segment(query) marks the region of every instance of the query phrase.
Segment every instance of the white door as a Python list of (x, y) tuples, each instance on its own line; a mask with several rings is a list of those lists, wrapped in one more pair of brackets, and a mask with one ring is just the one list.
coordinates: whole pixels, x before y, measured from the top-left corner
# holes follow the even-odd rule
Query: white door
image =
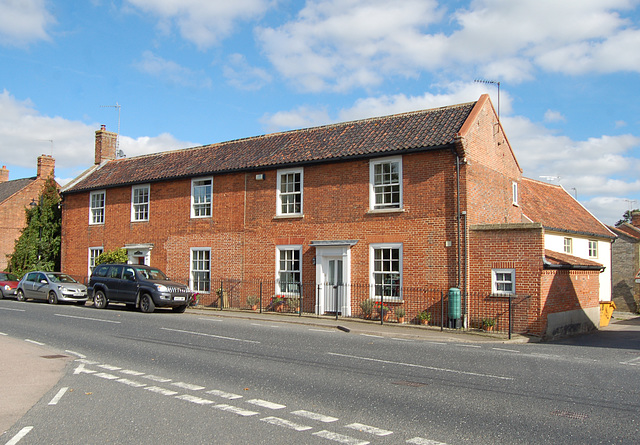
[(342, 309), (345, 305), (344, 268), (344, 260), (340, 257), (327, 257), (323, 259), (325, 264), (324, 271), (324, 281), (323, 285), (324, 293), (324, 304), (325, 312), (337, 313), (342, 313)]

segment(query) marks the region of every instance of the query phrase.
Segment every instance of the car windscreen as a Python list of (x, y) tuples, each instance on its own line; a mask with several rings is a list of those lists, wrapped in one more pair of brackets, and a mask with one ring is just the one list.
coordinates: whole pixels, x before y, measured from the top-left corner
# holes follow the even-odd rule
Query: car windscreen
[(0, 273), (0, 281), (19, 281), (17, 277), (13, 274), (9, 273)]
[(167, 280), (166, 276), (163, 272), (158, 269), (136, 268), (136, 271), (146, 279), (153, 280), (161, 281), (163, 280)]
[(53, 282), (68, 283), (74, 283), (78, 282), (71, 277), (65, 274), (47, 274), (48, 279)]

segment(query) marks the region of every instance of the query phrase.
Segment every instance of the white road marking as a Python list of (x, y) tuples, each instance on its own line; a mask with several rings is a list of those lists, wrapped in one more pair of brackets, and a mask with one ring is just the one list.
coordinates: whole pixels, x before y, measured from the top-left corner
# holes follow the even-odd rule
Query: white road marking
[(64, 351), (70, 354), (74, 355), (82, 359), (85, 359), (86, 357), (86, 356), (80, 353), (70, 350), (66, 350)]
[(157, 382), (162, 383), (166, 383), (171, 381), (171, 379), (161, 377), (149, 374), (141, 377)]
[(261, 343), (258, 341), (249, 340), (236, 338), (202, 333), (191, 331), (167, 328), (162, 327), (161, 330), (165, 330), (169, 331), (189, 334), (194, 335), (209, 337), (233, 341), (243, 342), (257, 344)]
[(101, 364), (97, 366), (99, 367), (110, 371), (117, 371), (123, 369), (119, 367), (106, 364)]
[(505, 380), (514, 380), (514, 378), (473, 372), (463, 371), (454, 369), (440, 368), (429, 366), (385, 360), (343, 354), (337, 353), (327, 353), (330, 355), (360, 360), (369, 361), (380, 363), (392, 364), (400, 366), (404, 366), (431, 370), (443, 372), (447, 372), (456, 374), (473, 376)]
[(33, 426), (29, 426), (21, 429), (11, 440), (6, 443), (6, 445), (14, 445), (16, 444), (30, 432), (33, 428)]
[(107, 323), (117, 324), (121, 324), (121, 322), (119, 321), (114, 321), (110, 320), (93, 318), (89, 317), (83, 317), (70, 315), (62, 314), (54, 314), (55, 316), (68, 318), (79, 319), (90, 321), (95, 321)]
[(267, 417), (260, 420), (268, 423), (274, 425), (284, 427), (298, 431), (305, 431), (313, 428), (309, 426), (299, 425), (290, 421), (276, 417), (270, 416), (272, 417)]
[(337, 331), (325, 329), (310, 328), (307, 330), (317, 332), (330, 333), (334, 333)]
[(364, 432), (378, 436), (386, 436), (394, 433), (393, 432), (375, 427), (363, 424), (357, 423), (353, 423), (345, 426), (355, 430)]
[(413, 342), (414, 340), (402, 338), (399, 338), (391, 337), (392, 340), (408, 342)]
[(0, 335), (4, 336), (8, 336), (8, 334), (1, 332), (0, 331)]
[(251, 399), (253, 400), (248, 400), (247, 403), (251, 403), (251, 404), (265, 408), (272, 409), (274, 410), (286, 408), (286, 405), (283, 405), (275, 403), (260, 399)]
[(384, 338), (383, 336), (370, 334), (366, 334), (362, 333), (364, 334), (360, 334), (361, 336), (377, 338)]
[(410, 439), (405, 443), (408, 443), (418, 445), (448, 445), (445, 443), (436, 441), (417, 437)]
[(340, 419), (333, 417), (324, 415), (304, 410), (298, 410), (291, 413), (292, 414), (302, 417), (326, 423), (334, 422)]
[(97, 372), (94, 370), (86, 369), (84, 363), (81, 363), (74, 371), (74, 375), (77, 375), (83, 373), (92, 374)]
[(90, 365), (94, 365), (99, 363), (100, 362), (88, 360), (84, 358), (80, 358), (82, 359), (76, 359), (75, 361), (79, 363)]
[(99, 372), (94, 375), (108, 380), (115, 380), (119, 378), (118, 376), (111, 374), (107, 373)]
[(69, 388), (67, 387), (62, 387), (54, 397), (48, 404), (49, 405), (57, 405), (57, 404), (61, 399), (66, 392), (67, 392)]
[(619, 363), (621, 364), (635, 366), (640, 366), (640, 363), (636, 363), (634, 362), (640, 361), (640, 357), (639, 357), (632, 359), (622, 362)]
[(39, 342), (34, 340), (26, 339), (24, 340), (27, 342), (41, 346), (45, 346), (45, 343)]
[(185, 394), (186, 395), (180, 395), (175, 398), (187, 401), (201, 405), (205, 405), (214, 404), (215, 402), (210, 400)]
[(481, 346), (477, 345), (460, 344), (456, 345), (460, 347), (475, 348), (481, 348)]
[(506, 352), (518, 353), (522, 352), (521, 351), (509, 349), (501, 348), (491, 348), (494, 350)]
[(364, 441), (344, 435), (324, 430), (312, 434), (322, 438), (349, 445), (366, 445), (370, 443), (368, 441)]
[(230, 400), (233, 400), (238, 399), (243, 397), (243, 396), (218, 390), (211, 390), (209, 391), (205, 391), (209, 394), (210, 394), (223, 398)]
[(24, 312), (27, 310), (22, 309), (8, 308), (0, 307), (0, 310), (13, 311), (20, 312)]
[(196, 391), (204, 389), (206, 387), (191, 384), (182, 382), (175, 382), (171, 384), (171, 385), (184, 389), (194, 391)]
[(137, 371), (125, 369), (121, 370), (120, 372), (123, 374), (137, 376), (141, 376), (145, 374), (145, 373)]
[(138, 388), (147, 386), (146, 384), (134, 381), (125, 378), (121, 378), (116, 381), (125, 384), (132, 387)]
[(167, 396), (173, 396), (177, 394), (178, 394), (178, 392), (159, 387), (155, 386), (147, 386), (149, 387), (145, 387), (145, 389), (150, 391), (156, 393)]
[(233, 413), (242, 416), (246, 417), (250, 416), (257, 415), (260, 413), (258, 412), (247, 410), (233, 406), (224, 404), (220, 404), (218, 405), (214, 405), (213, 408)]

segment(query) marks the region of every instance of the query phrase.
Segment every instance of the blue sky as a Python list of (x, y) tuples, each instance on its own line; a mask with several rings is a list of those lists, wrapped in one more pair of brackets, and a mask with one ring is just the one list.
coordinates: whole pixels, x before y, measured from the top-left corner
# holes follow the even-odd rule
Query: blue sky
[(94, 132), (103, 124), (117, 132), (120, 105), (120, 147), (128, 157), (154, 152), (206, 144), (280, 131), (473, 101), (486, 91), (498, 105), (497, 85), (473, 82), (477, 79), (500, 81), (500, 110), (503, 126), (526, 177), (561, 184), (604, 223), (614, 224), (626, 210), (640, 206), (640, 0), (450, 0), (235, 0), (231, 2), (204, 0), (91, 0), (76, 2), (45, 0), (0, 0), (0, 165), (7, 165), (11, 179), (34, 176), (39, 154), (54, 155), (58, 182), (65, 183), (93, 164)]

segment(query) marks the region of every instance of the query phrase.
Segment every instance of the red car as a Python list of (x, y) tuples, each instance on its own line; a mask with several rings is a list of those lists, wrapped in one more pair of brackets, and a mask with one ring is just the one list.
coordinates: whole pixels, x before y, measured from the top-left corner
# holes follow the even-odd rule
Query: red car
[(0, 299), (7, 297), (16, 297), (16, 292), (18, 284), (18, 277), (11, 273), (7, 272), (0, 272)]

